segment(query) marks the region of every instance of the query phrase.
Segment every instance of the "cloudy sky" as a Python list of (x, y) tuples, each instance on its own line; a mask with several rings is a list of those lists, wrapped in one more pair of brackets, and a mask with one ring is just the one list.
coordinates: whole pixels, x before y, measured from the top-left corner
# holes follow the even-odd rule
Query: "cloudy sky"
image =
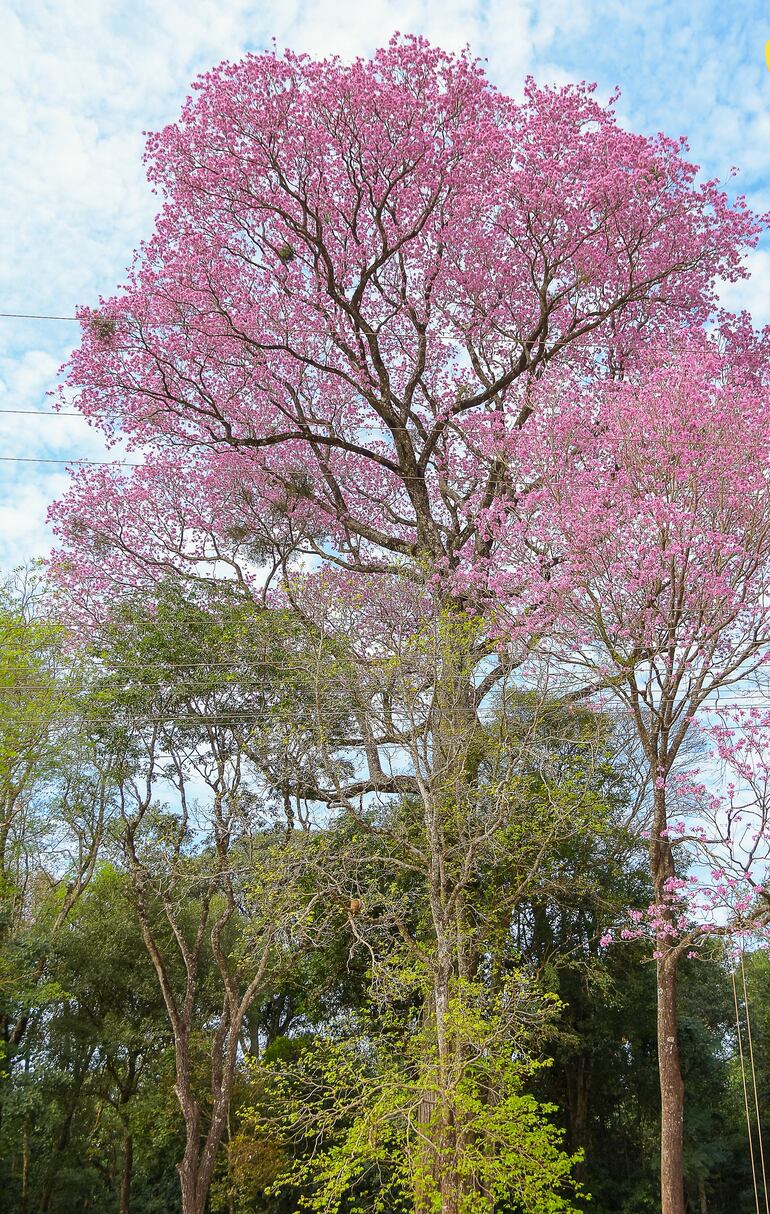
[[(195, 75), (218, 61), (277, 44), (312, 53), (366, 54), (397, 31), (421, 33), (450, 50), (466, 45), (488, 60), (488, 72), (497, 85), (515, 94), (529, 71), (540, 81), (595, 80), (603, 97), (620, 85), (622, 119), (638, 131), (688, 135), (693, 157), (708, 175), (725, 176), (733, 165), (741, 169), (736, 186), (757, 210), (770, 210), (770, 77), (763, 48), (770, 37), (770, 8), (765, 0), (606, 0), (321, 0), (132, 0), (0, 0), (3, 37), (0, 47), (0, 312), (70, 316), (75, 308), (115, 289), (137, 243), (150, 232), (156, 202), (145, 183), (142, 166), (143, 133), (174, 119)], [(0, 319), (0, 570), (45, 551), (51, 542), (45, 526), (46, 506), (66, 485), (65, 464), (66, 458), (100, 458), (102, 446), (81, 419), (52, 416), (47, 396), (78, 329), (71, 321)], [(731, 289), (727, 303), (750, 308), (759, 322), (770, 321), (770, 242), (768, 238), (751, 259), (752, 280)], [(39, 418), (11, 410), (40, 410)]]

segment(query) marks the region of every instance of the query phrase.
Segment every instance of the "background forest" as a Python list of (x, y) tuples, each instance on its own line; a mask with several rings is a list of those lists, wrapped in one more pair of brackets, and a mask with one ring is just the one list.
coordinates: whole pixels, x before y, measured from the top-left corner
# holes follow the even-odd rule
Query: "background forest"
[[(282, 792), (279, 774), (287, 765), (318, 778), (318, 729), (355, 729), (356, 699), (337, 654), (327, 653), (319, 669), (303, 626), (286, 611), (246, 616), (226, 599), (195, 603), (170, 589), (150, 622), (141, 602), (126, 610), (105, 643), (74, 659), (33, 570), (7, 584), (2, 606), (2, 980), (3, 1072), (1, 1148), (3, 1208), (21, 1211), (169, 1211), (179, 1207), (177, 1167), (189, 1141), (188, 1121), (204, 1145), (214, 1115), (224, 1117), (222, 1140), (212, 1159), (210, 1210), (292, 1212), (303, 1195), (317, 1208), (410, 1210), (403, 1187), (404, 1149), (389, 1122), (415, 1098), (414, 1079), (430, 1061), (431, 1043), (419, 1034), (431, 928), (425, 876), (403, 860), (419, 850), (421, 829), (415, 803), (407, 796), (357, 823), (331, 806), (321, 828)], [(599, 947), (603, 929), (650, 895), (635, 822), (647, 812), (632, 742), (620, 719), (561, 708), (516, 692), (493, 706), (473, 760), (490, 780), (501, 730), (530, 766), (509, 791), (511, 812), (478, 851), (464, 893), (470, 945), (485, 954), (484, 991), (472, 995), (485, 1023), (463, 1022), (462, 1031), (481, 1051), (499, 1047), (500, 1015), (515, 1043), (517, 1119), (525, 1112), (528, 1150), (557, 1175), (564, 1151), (593, 1211), (639, 1213), (658, 1209), (659, 1100), (655, 1032), (655, 973), (644, 941)], [(717, 943), (696, 960), (684, 961), (679, 999), (682, 1063), (687, 1085), (686, 1186), (692, 1210), (751, 1210), (754, 1205), (729, 959)], [(763, 951), (744, 958), (760, 1103), (769, 1099), (770, 963)], [(523, 1182), (500, 1202), (500, 1210), (547, 1209)], [(184, 1116), (175, 1091), (181, 1058), (189, 1085)], [(229, 1032), (238, 1038), (232, 1073), (223, 1084)]]

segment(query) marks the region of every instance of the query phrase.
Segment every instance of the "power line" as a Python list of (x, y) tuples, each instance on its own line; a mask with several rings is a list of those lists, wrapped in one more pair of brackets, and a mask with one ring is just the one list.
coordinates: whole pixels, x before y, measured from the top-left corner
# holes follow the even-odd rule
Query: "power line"
[(92, 466), (131, 467), (144, 467), (143, 463), (124, 461), (113, 461), (75, 458), (10, 457), (6, 456), (0, 456), (0, 462), (6, 462), (40, 464)]
[[(108, 662), (99, 653), (85, 656), (86, 671), (97, 680), (129, 679), (131, 675), (155, 672), (159, 677), (152, 679), (137, 679), (136, 689), (167, 685), (177, 671), (196, 673), (193, 679), (180, 679), (186, 687), (210, 687), (210, 681), (205, 676), (207, 672), (220, 675), (222, 679), (221, 687), (230, 686), (234, 689), (262, 685), (261, 679), (273, 673), (318, 675), (318, 664), (313, 661), (274, 660), (257, 651), (241, 659), (186, 661), (149, 660), (145, 661), (119, 659)], [(722, 689), (715, 688), (708, 694), (716, 698), (703, 700), (696, 711), (726, 708), (756, 708), (770, 711), (770, 690), (750, 690), (744, 695), (722, 695)], [(67, 681), (66, 667), (58, 676), (53, 672), (49, 681), (0, 681), (0, 688), (23, 690), (48, 690), (57, 680)], [(542, 711), (547, 712), (560, 704), (561, 695), (574, 694), (563, 688), (543, 695)], [(377, 674), (380, 662), (389, 663), (391, 659), (373, 657), (363, 660), (365, 673)], [(198, 624), (199, 616), (179, 616), (180, 623)], [(334, 655), (324, 655), (324, 669), (329, 671), (329, 663), (334, 663)], [(593, 695), (603, 697), (610, 693), (611, 688), (601, 688)], [(466, 687), (466, 679), (456, 678), (457, 686)], [(675, 707), (685, 706), (689, 700), (684, 696)], [(249, 638), (235, 635), (233, 641), (243, 641)], [(479, 675), (483, 675), (482, 663), (485, 659), (479, 660)], [(125, 624), (121, 630), (125, 635), (130, 629)], [(80, 680), (75, 676), (70, 676), (76, 685)], [(344, 669), (332, 675), (336, 680)], [(152, 625), (153, 620), (147, 619), (144, 624)]]
[[(245, 671), (243, 678), (224, 679), (216, 685), (200, 678), (193, 680), (180, 679), (178, 687), (174, 685), (173, 680), (160, 678), (130, 682), (128, 674), (124, 675), (124, 692), (142, 692), (154, 689), (167, 689), (181, 694), (192, 692), (196, 695), (195, 689), (221, 694), (229, 690), (234, 693), (263, 688), (265, 679), (272, 674), (312, 673), (307, 667), (299, 664), (273, 663), (258, 679), (252, 671)], [(770, 698), (762, 702), (735, 698), (728, 700), (717, 700), (703, 703), (698, 710), (707, 713), (722, 709), (756, 708), (764, 712), (770, 711)], [(185, 664), (170, 664), (166, 667), (121, 666), (94, 672), (98, 680), (114, 680), (119, 671), (137, 672), (153, 670), (191, 669), (196, 665), (192, 662), (188, 668)], [(53, 681), (48, 683), (38, 682), (0, 682), (0, 690), (24, 692), (55, 692), (56, 687)], [(348, 691), (343, 687), (324, 689), (324, 699), (331, 699), (338, 695), (348, 696)], [(540, 707), (540, 712), (545, 715), (560, 707), (558, 700), (551, 704), (547, 701)], [(77, 681), (73, 687), (61, 687), (61, 694), (71, 694), (78, 689)], [(223, 667), (225, 671), (231, 668), (222, 663), (211, 663), (212, 668)], [(350, 710), (346, 707), (334, 709), (334, 715)], [(355, 706), (355, 700), (351, 699), (351, 712)], [(442, 715), (434, 710), (433, 715)]]
[[(51, 418), (66, 417), (75, 417), (90, 421), (91, 419), (87, 414), (79, 410), (74, 410), (54, 409), (50, 410), (36, 409), (14, 409), (0, 408), (0, 414), (11, 415), (20, 415)], [(119, 411), (108, 414), (101, 414), (97, 416), (101, 419), (102, 417), (109, 416), (119, 418), (120, 416)]]
[[(113, 678), (117, 675), (156, 671), (163, 675), (175, 671), (196, 671), (247, 676), (253, 678), (255, 674), (254, 667), (261, 667), (265, 674), (277, 672), (284, 674), (302, 673), (311, 674), (318, 669), (316, 663), (285, 660), (271, 660), (266, 656), (255, 653), (240, 660), (208, 660), (181, 662), (116, 660), (103, 665), (106, 660), (97, 654), (90, 657), (92, 673), (99, 678)], [(770, 691), (759, 690), (740, 696), (722, 696), (718, 687), (708, 694), (718, 698), (704, 701), (699, 707), (710, 708), (735, 707), (770, 707)], [(29, 682), (25, 683), (0, 681), (0, 687), (30, 688), (50, 686), (50, 683)], [(368, 658), (368, 669), (374, 674), (381, 660), (389, 664), (390, 659)], [(200, 623), (200, 616), (181, 615), (178, 622), (192, 624)], [(553, 700), (544, 699), (544, 710), (551, 704), (558, 703), (560, 693), (555, 689), (552, 693)], [(165, 679), (141, 681), (140, 686), (166, 685)], [(325, 669), (334, 661), (334, 655), (324, 655)], [(209, 686), (207, 681), (197, 683), (188, 681), (187, 686)], [(463, 687), (467, 684), (464, 679), (456, 678), (457, 685)], [(599, 696), (607, 694), (610, 689), (606, 688), (594, 693)], [(232, 684), (244, 686), (240, 678), (235, 678)], [(235, 634), (233, 641), (249, 639)], [(152, 626), (153, 620), (149, 618), (141, 623)], [(127, 633), (130, 627), (124, 624), (122, 631)], [(687, 696), (677, 703), (687, 704)], [(751, 699), (752, 694), (761, 698)], [(479, 665), (486, 659), (481, 658)]]
[(40, 410), (10, 409), (0, 408), (0, 414), (11, 415), (40, 416), (39, 417), (77, 417), (87, 421), (86, 415), (78, 411), (54, 410)]
[(52, 321), (64, 321), (77, 322), (78, 318), (74, 316), (39, 314), (32, 314), (9, 312), (0, 312), (0, 318), (22, 319)]

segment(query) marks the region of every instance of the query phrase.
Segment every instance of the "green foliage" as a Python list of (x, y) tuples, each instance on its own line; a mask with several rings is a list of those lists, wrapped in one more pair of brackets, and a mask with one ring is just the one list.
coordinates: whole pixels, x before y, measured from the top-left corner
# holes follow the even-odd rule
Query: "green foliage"
[[(207, 926), (223, 916), (218, 945), (236, 984), (248, 981), (266, 926), (277, 927), (265, 981), (243, 1021), (233, 1094), (210, 1195), (211, 1214), (425, 1214), (442, 1209), (439, 1176), (453, 1175), (461, 1214), (552, 1214), (586, 1208), (598, 1214), (647, 1214), (657, 1209), (658, 1106), (654, 975), (639, 944), (598, 948), (603, 928), (648, 896), (639, 847), (624, 823), (635, 788), (615, 721), (547, 700), (506, 680), (476, 714), (468, 708), (468, 685), (492, 658), (480, 649), (478, 622), (454, 612), (385, 655), (359, 660), (353, 626), (325, 635), (288, 610), (259, 609), (232, 589), (161, 587), (152, 606), (138, 599), (122, 605), (86, 660), (67, 655), (66, 634), (25, 583), (0, 600), (0, 858), (0, 1183), (7, 1208), (56, 1214), (115, 1214), (124, 1171), (131, 1171), (131, 1214), (177, 1214), (184, 1135), (169, 1019), (139, 926), (135, 866), (144, 871), (144, 910), (179, 1000), (188, 977), (180, 942), (197, 952), (187, 1040), (204, 1134), (213, 1110), (211, 1044), (222, 1015), (222, 984)], [(729, 977), (718, 953), (683, 965), (680, 988), (681, 1052), (687, 1087), (686, 1162), (689, 1205), (717, 1214), (750, 1214), (753, 1206)], [(414, 791), (312, 804), (319, 785), (355, 779), (361, 768), (350, 748), (377, 697), (385, 706), (379, 726), (398, 731), (397, 697), (422, 721), (442, 713), (435, 739), (452, 775)], [(770, 966), (760, 954), (745, 959), (762, 1108), (770, 1102)], [(156, 784), (138, 820), (130, 815), (153, 745), (158, 755)], [(218, 823), (202, 811), (225, 770), (237, 773)], [(135, 824), (133, 859), (125, 841), (129, 822)]]
[[(128, 874), (104, 863), (64, 923), (49, 940), (39, 988), (46, 996), (31, 1007), (30, 1022), (16, 1060), (6, 1114), (0, 1129), (0, 1156), (13, 1165), (5, 1183), (21, 1205), (19, 1186), (22, 1156), (28, 1156), (27, 1201), (29, 1208), (73, 1212), (89, 1199), (95, 1209), (110, 1210), (122, 1167), (127, 1135), (133, 1135), (138, 1188), (147, 1187), (149, 1174), (177, 1138), (177, 1116), (168, 1066), (168, 1032), (157, 986), (133, 915)], [(161, 1095), (166, 1092), (165, 1120), (161, 1113)]]
[(441, 1169), (452, 1168), (462, 1184), (461, 1214), (495, 1210), (536, 1209), (554, 1213), (575, 1208), (567, 1194), (575, 1188), (570, 1174), (575, 1162), (561, 1148), (561, 1135), (547, 1119), (553, 1108), (540, 1104), (526, 1088), (527, 1081), (544, 1065), (527, 1051), (536, 1026), (555, 1011), (520, 973), (490, 1002), (488, 992), (466, 983), (454, 993), (444, 1027), (451, 1039), (452, 1075), (444, 1076), (433, 1022), (405, 1023), (403, 1015), (390, 1011), (373, 1019), (362, 1012), (337, 1024), (336, 1031), (305, 1042), (295, 1056), (273, 1056), (256, 1081), (261, 1091), (260, 1103), (243, 1114), (257, 1139), (282, 1141), (287, 1147), (286, 1162), (271, 1191), (297, 1193), (300, 1209), (380, 1214), (412, 1208), (416, 1198), (439, 1211), (442, 1206), (435, 1180)]

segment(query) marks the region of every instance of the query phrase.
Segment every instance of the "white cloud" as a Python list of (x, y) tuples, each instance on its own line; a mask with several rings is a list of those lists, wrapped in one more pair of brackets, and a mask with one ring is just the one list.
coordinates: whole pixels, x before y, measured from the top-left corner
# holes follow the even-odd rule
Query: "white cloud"
[(723, 285), (720, 291), (720, 300), (726, 308), (736, 311), (744, 309), (749, 311), (758, 326), (770, 324), (770, 250), (762, 248), (750, 252), (744, 261), (750, 274), (750, 279)]
[(44, 350), (33, 349), (12, 357), (0, 356), (0, 455), (27, 458), (35, 456), (42, 458), (56, 458), (64, 448), (75, 451), (82, 458), (105, 459), (105, 446), (99, 434), (88, 426), (84, 418), (55, 412), (46, 394), (55, 380), (59, 362)]
[(4, 478), (0, 498), (0, 569), (4, 573), (34, 556), (46, 553), (51, 548), (52, 538), (45, 522), (48, 505), (53, 499), (62, 495), (67, 485), (67, 478), (63, 471), (51, 474), (40, 471), (33, 480), (12, 476)]

